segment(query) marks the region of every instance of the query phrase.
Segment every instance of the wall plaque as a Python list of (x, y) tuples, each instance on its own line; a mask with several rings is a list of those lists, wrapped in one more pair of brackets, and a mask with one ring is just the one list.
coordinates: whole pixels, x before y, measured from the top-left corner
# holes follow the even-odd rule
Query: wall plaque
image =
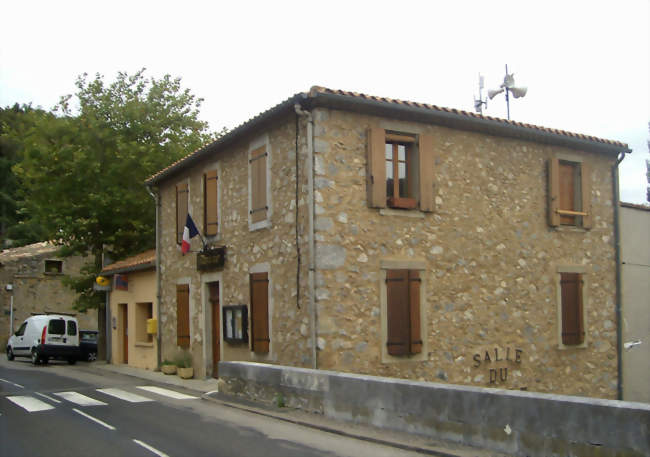
[(197, 271), (209, 271), (222, 270), (225, 264), (226, 248), (225, 246), (218, 247), (206, 248), (197, 254)]

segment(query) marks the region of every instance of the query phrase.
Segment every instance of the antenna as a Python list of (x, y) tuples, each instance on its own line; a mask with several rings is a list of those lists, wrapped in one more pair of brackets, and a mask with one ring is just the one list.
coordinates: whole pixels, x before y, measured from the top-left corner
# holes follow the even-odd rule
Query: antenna
[(482, 94), (482, 90), (484, 87), (484, 78), (479, 72), (479, 97), (478, 99), (474, 98), (474, 107), (476, 111), (480, 114), (482, 114), (483, 108), (484, 105), (486, 109), (487, 107), (487, 99), (483, 100)]
[(514, 98), (521, 98), (525, 96), (527, 92), (527, 87), (516, 87), (514, 79), (514, 73), (510, 74), (508, 72), (508, 68), (507, 63), (505, 67), (506, 73), (503, 82), (498, 89), (494, 89), (488, 90), (488, 96), (491, 100), (497, 95), (505, 91), (506, 96), (507, 112), (508, 120), (510, 120), (509, 95), (511, 92)]

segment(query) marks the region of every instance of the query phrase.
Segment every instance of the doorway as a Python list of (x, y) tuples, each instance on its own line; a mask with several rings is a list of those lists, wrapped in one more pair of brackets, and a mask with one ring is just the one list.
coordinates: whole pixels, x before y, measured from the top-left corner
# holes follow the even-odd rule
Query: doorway
[(212, 320), (211, 324), (212, 334), (212, 375), (214, 378), (218, 378), (218, 363), (220, 359), (220, 313), (219, 290), (219, 282), (207, 282), (208, 290), (208, 298), (210, 305)]
[(119, 304), (119, 316), (121, 324), (120, 328), (121, 330), (120, 340), (122, 344), (122, 363), (128, 364), (128, 304)]

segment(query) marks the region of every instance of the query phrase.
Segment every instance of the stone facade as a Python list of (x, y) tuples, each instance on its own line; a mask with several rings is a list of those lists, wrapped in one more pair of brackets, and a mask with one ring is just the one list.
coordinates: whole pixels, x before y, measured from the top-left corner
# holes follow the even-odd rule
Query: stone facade
[[(13, 295), (13, 326), (14, 332), (22, 322), (33, 313), (48, 311), (75, 313), (79, 323), (79, 328), (83, 330), (97, 330), (97, 313), (92, 311), (81, 313), (74, 310), (72, 305), (76, 297), (75, 292), (62, 283), (62, 278), (67, 275), (78, 275), (81, 267), (86, 263), (86, 259), (79, 256), (60, 258), (56, 255), (58, 248), (50, 243), (44, 242), (27, 246), (5, 250), (0, 253), (0, 307), (0, 343), (5, 344), (10, 332), (10, 319), (11, 295)], [(14, 286), (12, 291), (6, 291), (6, 284)]]
[[(556, 140), (539, 140), (533, 127), (524, 125), (525, 135), (515, 135), (506, 130), (471, 129), (469, 125), (435, 121), (417, 113), (407, 117), (393, 101), (379, 100), (377, 109), (364, 107), (355, 95), (328, 105), (311, 92), (308, 98), (313, 124), (278, 105), (273, 122), (254, 119), (201, 153), (186, 167), (182, 161), (148, 180), (160, 192), (161, 324), (163, 356), (176, 350), (175, 285), (190, 284), (191, 345), (198, 377), (213, 374), (206, 283), (219, 280), (221, 305), (249, 304), (249, 272), (269, 272), (270, 353), (262, 356), (250, 351), (250, 345), (220, 342), (220, 360), (245, 360), (438, 382), (614, 398), (617, 392), (616, 291), (612, 174), (617, 149), (626, 150), (623, 144), (594, 139), (571, 143), (567, 132), (558, 132)], [(433, 211), (370, 208), (366, 197), (368, 129), (373, 127), (431, 137), (434, 148)], [(190, 213), (200, 228), (203, 222), (202, 173), (218, 168), (220, 234), (207, 242), (228, 248), (224, 269), (206, 274), (197, 271), (195, 254), (182, 256), (176, 242), (175, 185), (189, 182)], [(386, 352), (386, 270), (393, 268), (420, 269), (422, 353), (412, 356), (393, 357)], [(548, 226), (547, 162), (554, 157), (590, 164), (592, 229)], [(251, 143), (266, 137), (270, 160), (270, 226), (251, 231), (248, 222), (248, 153)], [(575, 347), (562, 346), (559, 325), (559, 271), (577, 271), (584, 276), (585, 343)], [(313, 170), (314, 310), (310, 309), (309, 266), (309, 171)], [(493, 120), (495, 127), (504, 127), (505, 121)], [(312, 341), (311, 325), (315, 325), (316, 341)], [(313, 144), (313, 169), (308, 161)], [(458, 117), (477, 117), (463, 112)]]

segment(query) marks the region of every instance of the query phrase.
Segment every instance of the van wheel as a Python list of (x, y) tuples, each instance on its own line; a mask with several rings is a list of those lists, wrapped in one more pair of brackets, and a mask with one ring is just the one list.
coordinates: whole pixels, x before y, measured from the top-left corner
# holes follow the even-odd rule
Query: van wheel
[(74, 365), (76, 363), (76, 359), (74, 358), (69, 358), (68, 360), (68, 364), (70, 365)]
[(38, 354), (36, 349), (32, 349), (31, 356), (31, 360), (33, 364), (34, 365), (38, 365), (40, 362), (40, 358)]
[(7, 347), (7, 358), (9, 361), (13, 361), (15, 357), (13, 351), (11, 347)]

